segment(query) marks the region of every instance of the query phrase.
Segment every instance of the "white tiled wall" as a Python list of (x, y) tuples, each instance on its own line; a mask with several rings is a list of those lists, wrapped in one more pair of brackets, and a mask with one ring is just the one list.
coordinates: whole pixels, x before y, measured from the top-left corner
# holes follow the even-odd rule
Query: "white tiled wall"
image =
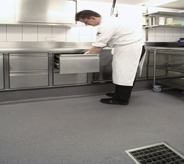
[[(11, 41), (20, 42), (38, 42), (43, 41), (47, 42), (52, 36), (53, 40), (51, 41), (68, 42), (94, 42), (96, 37), (96, 31), (97, 27), (75, 27), (71, 28), (62, 26), (50, 26), (16, 25), (8, 25), (0, 24), (0, 42), (13, 42)], [(140, 30), (143, 35), (143, 41), (145, 38), (145, 31), (141, 26), (145, 24), (145, 19), (142, 15), (142, 13), (145, 13), (145, 7), (141, 6), (126, 5), (122, 4), (117, 4), (119, 16), (119, 18), (135, 27), (135, 30)], [(149, 29), (148, 41), (175, 41), (179, 38), (184, 36), (184, 29), (178, 28), (172, 28), (157, 28)], [(95, 2), (89, 1), (78, 1), (78, 11), (86, 9), (93, 10), (100, 13), (103, 16), (109, 16), (110, 14), (112, 4), (110, 3)], [(178, 10), (172, 9), (159, 8), (153, 7), (148, 8), (148, 12), (161, 11), (176, 11)], [(180, 17), (174, 17), (174, 23), (184, 23), (184, 18)], [(0, 10), (0, 22), (4, 22), (6, 20)]]
[(17, 41), (19, 42), (22, 41), (23, 31), (22, 33), (23, 29), (22, 31), (23, 27), (20, 25), (7, 25), (7, 38), (6, 38), (8, 42)]
[(0, 41), (8, 41), (6, 40), (7, 36), (6, 37), (7, 32), (6, 29), (7, 29), (6, 25), (0, 25)]

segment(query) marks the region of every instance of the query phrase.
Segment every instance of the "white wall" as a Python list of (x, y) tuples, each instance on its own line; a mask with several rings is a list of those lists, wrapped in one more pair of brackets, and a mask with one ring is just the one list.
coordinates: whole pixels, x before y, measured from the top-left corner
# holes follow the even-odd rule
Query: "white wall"
[[(0, 42), (40, 42), (47, 41), (47, 37), (54, 37), (55, 41), (66, 42), (94, 42), (96, 35), (96, 27), (74, 27), (72, 28), (60, 26), (47, 26), (25, 25), (12, 25), (8, 24), (0, 24)], [(143, 41), (145, 38), (145, 30), (141, 28), (145, 23), (145, 19), (142, 15), (142, 13), (145, 13), (145, 7), (141, 6), (126, 5), (122, 4), (117, 4), (118, 8), (119, 16), (123, 21), (128, 23), (132, 25), (137, 30), (141, 31), (143, 35)], [(176, 29), (172, 28), (155, 28), (149, 30), (149, 41), (174, 41), (179, 38), (184, 36), (184, 30), (180, 28)], [(109, 16), (111, 8), (111, 3), (94, 2), (88, 1), (89, 2), (83, 1), (78, 1), (78, 11), (82, 10), (87, 9), (93, 10), (99, 12), (103, 16)], [(9, 16), (5, 14), (6, 10), (0, 11), (0, 22), (6, 22), (8, 16), (9, 18), (8, 20), (12, 21), (15, 16), (15, 12), (11, 12)], [(158, 8), (150, 7), (148, 12), (157, 11), (176, 11), (170, 9)], [(174, 21), (178, 23), (179, 21), (184, 24), (184, 18), (174, 17)], [(8, 6), (11, 0), (7, 0)], [(11, 5), (12, 11), (15, 6)]]

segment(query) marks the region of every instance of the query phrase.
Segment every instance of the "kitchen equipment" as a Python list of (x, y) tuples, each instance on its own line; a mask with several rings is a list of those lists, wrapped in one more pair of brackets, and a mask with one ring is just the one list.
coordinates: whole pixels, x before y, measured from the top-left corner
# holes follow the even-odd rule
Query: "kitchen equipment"
[(10, 88), (30, 88), (42, 86), (48, 86), (48, 54), (46, 53), (18, 53), (16, 54), (9, 54), (10, 76)]
[(76, 8), (76, 2), (72, 1), (64, 0), (17, 0), (16, 11), (17, 9), (16, 16), (16, 21), (19, 22), (24, 22), (33, 23), (37, 22), (42, 23), (75, 23), (74, 16), (75, 18)]
[[(116, 0), (113, 0), (111, 11), (110, 16), (113, 16), (118, 17), (118, 10), (116, 6)], [(116, 9), (116, 13), (115, 11)]]
[(152, 26), (152, 16), (149, 16), (148, 19), (149, 26)]
[(165, 17), (159, 17), (159, 25), (165, 25)]
[(156, 25), (156, 17), (154, 16), (149, 16), (148, 20), (149, 24), (149, 26), (153, 26)]
[(178, 42), (179, 47), (184, 47), (184, 38), (180, 38)]
[(172, 24), (173, 22), (173, 18), (166, 18), (166, 24)]
[(152, 24), (153, 26), (156, 25), (156, 17), (154, 15), (152, 18)]

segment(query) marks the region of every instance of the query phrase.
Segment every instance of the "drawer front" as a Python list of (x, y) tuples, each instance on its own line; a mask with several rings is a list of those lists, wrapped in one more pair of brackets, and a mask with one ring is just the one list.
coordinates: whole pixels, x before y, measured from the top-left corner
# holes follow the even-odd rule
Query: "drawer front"
[(11, 73), (10, 76), (10, 88), (29, 88), (33, 87), (48, 86), (48, 72), (44, 71), (46, 72), (32, 73), (21, 73), (15, 74), (17, 73)]
[(3, 56), (4, 55), (0, 54), (0, 89), (3, 89), (4, 87), (4, 83), (3, 70)]
[(83, 84), (87, 84), (87, 73), (73, 74), (64, 74), (54, 73), (54, 85), (68, 85)]
[(97, 54), (84, 55), (84, 54), (74, 54), (70, 55), (60, 55), (60, 74), (69, 74), (82, 73), (99, 72), (99, 55)]
[(46, 53), (43, 53), (39, 54), (10, 54), (9, 58), (10, 66), (10, 72), (13, 71), (21, 71), (38, 70), (43, 70), (48, 69), (48, 54)]

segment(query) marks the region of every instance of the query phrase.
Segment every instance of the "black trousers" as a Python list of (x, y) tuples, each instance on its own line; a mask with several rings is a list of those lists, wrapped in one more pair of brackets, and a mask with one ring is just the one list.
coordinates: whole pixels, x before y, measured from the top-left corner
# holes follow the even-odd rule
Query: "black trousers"
[[(113, 95), (113, 99), (114, 99), (119, 102), (128, 102), (131, 96), (132, 90), (134, 86), (135, 82), (136, 77), (133, 82), (133, 86), (127, 86), (115, 85), (115, 91)], [(145, 49), (143, 45), (142, 50), (142, 51), (140, 59), (140, 61), (143, 56), (145, 52)]]
[(135, 82), (135, 80), (134, 78), (133, 86), (125, 86), (115, 85), (115, 91), (113, 95), (113, 99), (114, 99), (119, 102), (128, 102), (131, 96), (132, 90), (134, 86)]

